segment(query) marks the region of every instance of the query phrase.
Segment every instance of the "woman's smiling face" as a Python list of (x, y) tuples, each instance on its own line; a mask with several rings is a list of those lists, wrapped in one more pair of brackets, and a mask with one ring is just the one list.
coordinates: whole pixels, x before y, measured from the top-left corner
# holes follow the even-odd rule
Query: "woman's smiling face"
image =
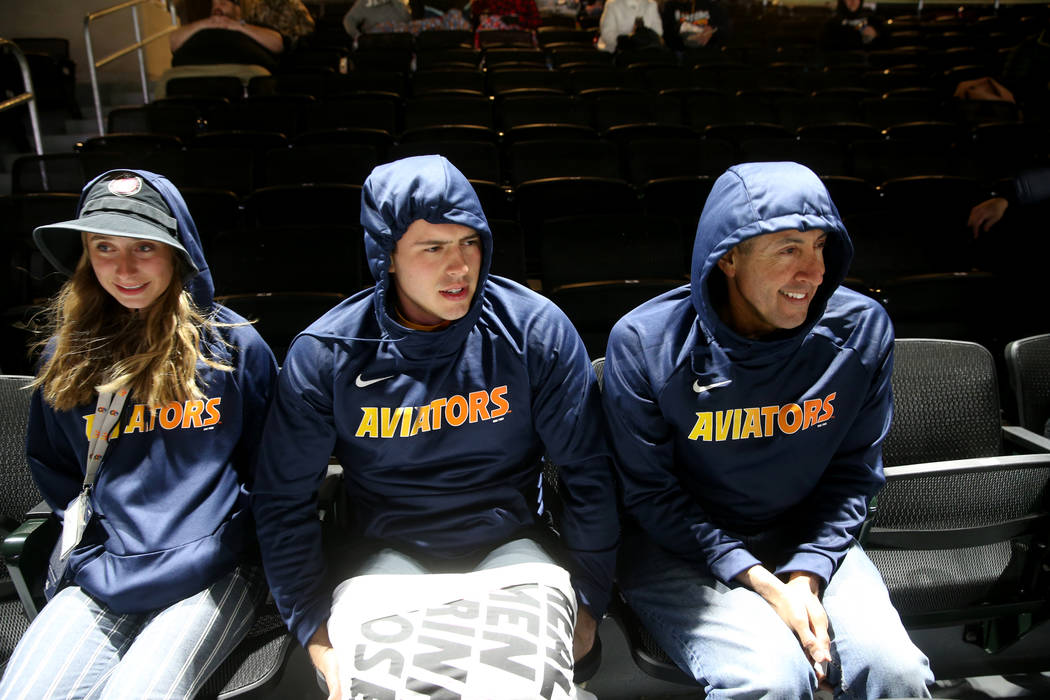
[(86, 235), (86, 244), (90, 261), (96, 277), (103, 289), (127, 309), (146, 309), (166, 291), (174, 275), (173, 251), (170, 246), (150, 240), (95, 234)]

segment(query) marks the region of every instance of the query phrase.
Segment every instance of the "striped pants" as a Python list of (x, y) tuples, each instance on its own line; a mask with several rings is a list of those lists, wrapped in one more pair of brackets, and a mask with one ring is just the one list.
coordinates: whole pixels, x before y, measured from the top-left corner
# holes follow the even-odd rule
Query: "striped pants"
[(207, 679), (250, 630), (256, 609), (266, 595), (266, 584), (259, 567), (243, 567), (222, 578), (203, 591), (160, 610), (138, 614), (116, 614), (74, 585), (63, 589), (45, 606), (16, 647), (0, 683), (0, 700), (107, 699), (126, 698), (130, 700), (192, 698)]

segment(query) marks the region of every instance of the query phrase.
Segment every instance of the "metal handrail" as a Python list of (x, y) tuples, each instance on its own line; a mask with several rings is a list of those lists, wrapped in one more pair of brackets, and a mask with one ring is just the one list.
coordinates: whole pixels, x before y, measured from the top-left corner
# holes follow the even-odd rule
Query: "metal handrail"
[[(86, 15), (84, 22), (84, 35), (94, 103), (99, 134), (104, 135), (105, 130), (103, 120), (97, 70), (114, 61), (134, 51), (138, 51), (139, 70), (144, 104), (149, 102), (149, 90), (143, 48), (154, 41), (168, 35), (178, 28), (178, 20), (174, 4), (167, 0), (166, 5), (173, 24), (143, 39), (141, 29), (138, 5), (156, 2), (153, 0), (127, 0), (127, 1)], [(100, 60), (95, 61), (91, 31), (91, 23), (101, 18), (126, 9), (131, 9), (135, 41), (136, 42), (119, 50)]]
[(24, 93), (0, 102), (0, 112), (7, 110), (25, 103), (29, 109), (31, 126), (37, 155), (43, 155), (43, 150), (36, 101), (36, 97), (28, 64), (23, 51), (14, 42), (0, 37), (0, 50), (10, 50), (18, 62), (22, 75)]

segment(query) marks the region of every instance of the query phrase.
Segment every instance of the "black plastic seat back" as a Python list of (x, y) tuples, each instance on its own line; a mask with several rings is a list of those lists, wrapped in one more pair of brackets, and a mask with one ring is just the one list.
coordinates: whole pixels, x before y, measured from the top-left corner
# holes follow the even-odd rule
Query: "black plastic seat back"
[[(0, 380), (0, 482), (4, 487), (0, 496), (0, 536), (6, 536), (22, 521), (23, 515), (41, 500), (40, 494), (31, 477), (26, 459), (25, 438), (31, 392), (23, 388), (31, 381), (32, 377), (21, 375), (1, 375)], [(29, 621), (23, 612), (21, 604), (16, 596), (0, 593), (0, 670), (4, 667), (15, 645), (28, 628)], [(0, 587), (10, 590), (11, 580), (6, 567), (0, 568)]]
[(566, 284), (613, 279), (674, 278), (681, 276), (683, 282), (689, 265), (678, 224), (674, 219), (622, 214), (569, 217), (547, 220), (541, 227), (541, 260), (544, 289), (552, 289)]
[(614, 144), (606, 141), (560, 139), (556, 140), (539, 140), (514, 143), (509, 150), (508, 157), (512, 181), (516, 186), (528, 181), (555, 177), (590, 177), (621, 178), (619, 154)]
[[(299, 292), (326, 292), (347, 295), (354, 293), (362, 287), (362, 274), (364, 270), (362, 233), (359, 226), (306, 226), (301, 225), (243, 231), (226, 232), (217, 237), (209, 256), (210, 266), (215, 276), (217, 294)], [(323, 250), (325, 255), (316, 255)]]
[[(0, 375), (0, 482), (5, 486), (0, 492), (0, 532), (6, 536), (28, 511), (39, 503), (42, 497), (31, 477), (26, 456), (25, 438), (32, 391), (25, 388), (33, 378), (25, 375)], [(6, 567), (0, 573), (0, 581), (7, 576)]]
[(893, 465), (995, 456), (1000, 454), (1002, 444), (1000, 432), (999, 397), (994, 361), (989, 351), (974, 342), (928, 339), (899, 339), (895, 345), (895, 362), (893, 371), (894, 413), (892, 426), (883, 446), (884, 464)]
[(652, 280), (617, 280), (599, 281), (566, 285), (552, 291), (549, 295), (552, 301), (562, 309), (576, 328), (584, 342), (589, 356), (593, 358), (604, 355), (609, 333), (616, 322), (625, 314), (644, 302), (680, 285), (680, 281), (672, 279)]
[(262, 181), (262, 185), (321, 183), (333, 183), (361, 185), (380, 160), (376, 150), (373, 146), (361, 144), (324, 144), (272, 149), (265, 154)]
[(12, 194), (52, 192), (78, 194), (87, 182), (80, 153), (63, 153), (61, 154), (27, 155), (17, 158), (12, 167)]
[(1050, 334), (1043, 334), (1012, 341), (1005, 347), (1005, 356), (1010, 385), (1016, 398), (1018, 423), (1023, 427), (1038, 434), (1045, 434), (1047, 423), (1050, 418)]
[(296, 335), (345, 298), (339, 293), (309, 292), (304, 291), (250, 294), (236, 294), (220, 297), (218, 301), (254, 323), (257, 330), (273, 351), (279, 365), (283, 363), (288, 349)]
[(487, 141), (419, 141), (408, 143), (401, 143), (393, 147), (390, 152), (390, 159), (393, 160), (413, 156), (437, 154), (444, 156), (451, 162), (470, 180), (480, 180), (499, 184), (502, 180), (499, 150), (495, 144)]

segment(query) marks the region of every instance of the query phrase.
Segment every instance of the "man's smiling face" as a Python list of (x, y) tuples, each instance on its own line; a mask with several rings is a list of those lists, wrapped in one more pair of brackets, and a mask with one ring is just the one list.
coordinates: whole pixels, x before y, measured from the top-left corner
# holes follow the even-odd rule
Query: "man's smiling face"
[(787, 230), (754, 237), (733, 248), (717, 262), (728, 282), (728, 306), (723, 320), (738, 333), (748, 338), (757, 338), (779, 330), (796, 328), (806, 320), (810, 303), (822, 281), (825, 268), (823, 255), (827, 234), (819, 228), (807, 231)]

